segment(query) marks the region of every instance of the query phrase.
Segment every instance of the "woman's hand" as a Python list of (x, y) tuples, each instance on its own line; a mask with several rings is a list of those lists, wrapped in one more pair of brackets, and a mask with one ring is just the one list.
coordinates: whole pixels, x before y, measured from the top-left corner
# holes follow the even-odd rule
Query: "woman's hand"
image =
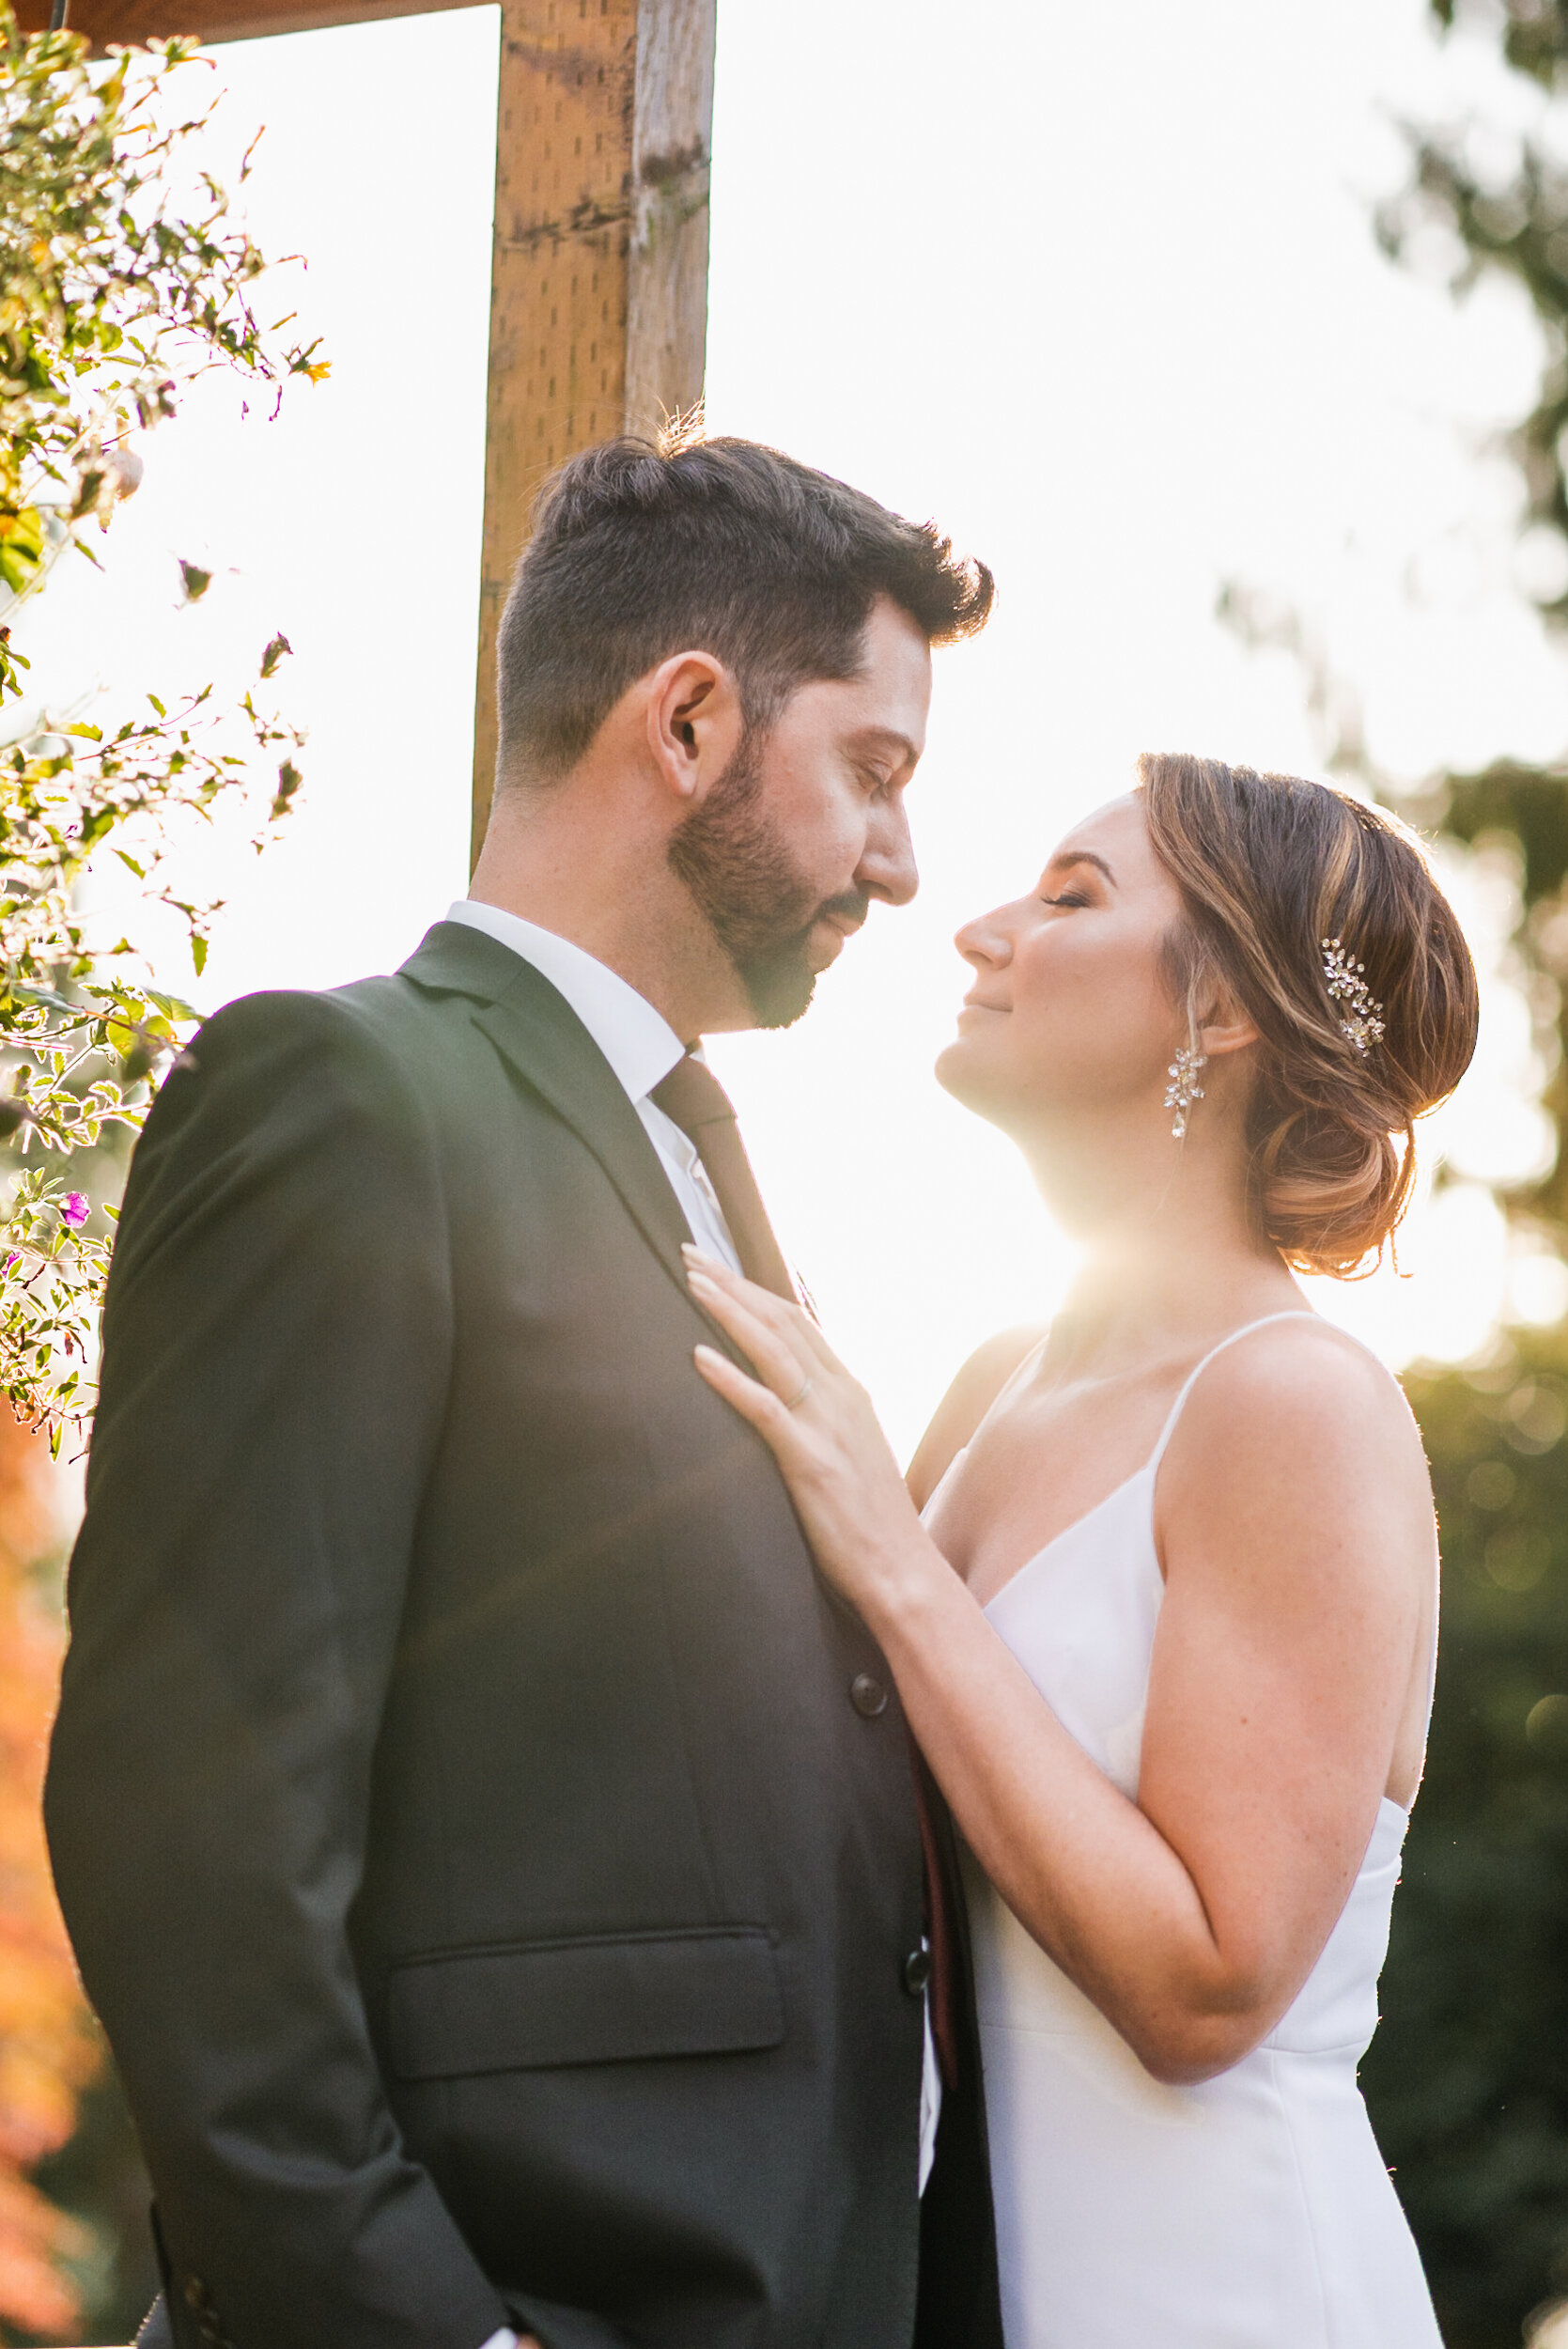
[(831, 1583), (874, 1626), (883, 1610), (936, 1567), (948, 1571), (923, 1528), (865, 1391), (846, 1371), (806, 1314), (689, 1244), (684, 1251), (692, 1295), (753, 1363), (754, 1377), (716, 1349), (700, 1345), (693, 1358), (702, 1376), (762, 1437), (773, 1453), (820, 1567)]

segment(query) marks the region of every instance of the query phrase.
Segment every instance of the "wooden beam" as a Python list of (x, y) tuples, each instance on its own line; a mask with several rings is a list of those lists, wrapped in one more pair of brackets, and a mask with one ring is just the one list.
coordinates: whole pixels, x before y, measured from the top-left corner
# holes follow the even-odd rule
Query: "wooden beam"
[(474, 737), (473, 843), (475, 856), (488, 817), (495, 755), (495, 640), (502, 610), (540, 480), (569, 454), (627, 428), (647, 431), (701, 398), (706, 328), (707, 209), (716, 0), (503, 0), (486, 475)]
[[(368, 22), (474, 5), (474, 0), (70, 0), (69, 28), (87, 35), (96, 54), (115, 46), (134, 46), (155, 39), (189, 34), (210, 43), (311, 30), (342, 23)], [(52, 0), (17, 0), (17, 17), (23, 32), (45, 30), (50, 21)]]

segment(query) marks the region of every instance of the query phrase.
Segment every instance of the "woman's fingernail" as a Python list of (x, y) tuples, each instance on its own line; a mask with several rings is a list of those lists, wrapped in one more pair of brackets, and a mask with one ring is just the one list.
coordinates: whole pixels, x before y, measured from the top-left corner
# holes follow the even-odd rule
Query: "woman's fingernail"
[(696, 1244), (689, 1242), (682, 1245), (682, 1253), (689, 1262), (713, 1271), (723, 1269), (718, 1259)]

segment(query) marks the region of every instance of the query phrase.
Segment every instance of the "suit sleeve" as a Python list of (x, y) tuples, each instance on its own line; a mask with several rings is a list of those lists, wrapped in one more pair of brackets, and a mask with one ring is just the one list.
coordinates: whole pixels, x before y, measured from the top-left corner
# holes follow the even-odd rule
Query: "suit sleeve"
[(339, 998), (251, 997), (210, 1022), (155, 1105), (134, 1159), (106, 1303), (101, 1397), (70, 1593), (72, 1633), (47, 1784), (47, 1824), (60, 1896), (85, 1983), (120, 2065), (157, 2195), (177, 2341), (249, 2349), (475, 2349), (509, 2319), (427, 2176), (402, 2149), (369, 2037), (346, 1927), (363, 1865), (372, 1756), (396, 1640), (418, 1509), (445, 1408), (452, 1335), (448, 1236), (438, 1159), (421, 1102), (365, 1010)]

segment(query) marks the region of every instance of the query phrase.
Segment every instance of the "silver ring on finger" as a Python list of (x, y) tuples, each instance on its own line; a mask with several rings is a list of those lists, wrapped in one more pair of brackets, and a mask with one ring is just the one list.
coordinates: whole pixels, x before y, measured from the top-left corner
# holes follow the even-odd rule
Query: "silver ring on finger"
[(803, 1378), (800, 1390), (794, 1397), (786, 1401), (786, 1408), (792, 1411), (798, 1409), (804, 1402), (812, 1390), (814, 1382), (808, 1374)]

